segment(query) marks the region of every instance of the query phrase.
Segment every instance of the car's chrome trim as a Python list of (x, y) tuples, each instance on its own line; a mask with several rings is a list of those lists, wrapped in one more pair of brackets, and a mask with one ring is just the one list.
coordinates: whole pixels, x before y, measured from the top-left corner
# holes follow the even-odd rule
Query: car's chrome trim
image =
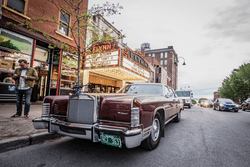
[(165, 120), (165, 125), (172, 120), (177, 116), (177, 114), (171, 117), (171, 118), (166, 121)]
[[(64, 135), (78, 138), (90, 140), (94, 142), (99, 142), (100, 140), (98, 133), (99, 132), (118, 134), (122, 135), (123, 142), (126, 146), (128, 148), (132, 148), (136, 147), (140, 145), (142, 140), (143, 140), (143, 128), (142, 130), (143, 125), (140, 125), (138, 128), (130, 130), (128, 128), (124, 127), (120, 127), (104, 125), (100, 125), (97, 123), (93, 125), (72, 123), (56, 120), (58, 119), (43, 117), (45, 118), (37, 118), (33, 119), (33, 123), (35, 128), (38, 129), (49, 129), (47, 130), (51, 133), (55, 133), (54, 132)], [(70, 129), (68, 132), (62, 131), (60, 127), (61, 127), (64, 126), (64, 128), (68, 128), (73, 130), (85, 131), (84, 133), (80, 134), (74, 133), (70, 133)]]
[(149, 137), (151, 133), (152, 126), (150, 126), (146, 128), (143, 130), (143, 139), (141, 140), (143, 140)]
[(68, 117), (66, 116), (53, 114), (50, 114), (51, 117)]
[(112, 123), (123, 124), (127, 125), (131, 125), (131, 123), (129, 122), (127, 122), (115, 121), (107, 120), (99, 120), (99, 122)]

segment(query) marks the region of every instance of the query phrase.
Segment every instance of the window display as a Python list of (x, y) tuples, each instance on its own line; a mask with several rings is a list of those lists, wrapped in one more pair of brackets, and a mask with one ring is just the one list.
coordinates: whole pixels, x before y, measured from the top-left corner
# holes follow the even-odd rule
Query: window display
[(45, 49), (37, 47), (36, 46), (34, 59), (37, 60), (45, 62), (48, 62), (48, 54), (49, 52)]
[(50, 84), (50, 88), (56, 88), (57, 84), (58, 72), (58, 65), (53, 64), (52, 71), (51, 80)]
[(77, 81), (77, 73), (78, 61), (76, 56), (68, 53), (67, 52), (63, 52), (62, 62), (61, 77), (61, 85), (60, 83), (61, 88), (67, 89), (71, 89)]
[[(1, 71), (0, 77), (3, 78), (1, 77), (3, 73), (9, 74), (13, 74), (16, 68), (20, 67), (19, 66), (18, 60), (20, 59), (24, 59), (27, 60), (28, 64), (29, 64), (31, 58), (30, 56), (19, 53), (12, 53), (1, 51), (0, 52), (0, 73)], [(0, 80), (0, 82), (3, 82), (3, 80)]]

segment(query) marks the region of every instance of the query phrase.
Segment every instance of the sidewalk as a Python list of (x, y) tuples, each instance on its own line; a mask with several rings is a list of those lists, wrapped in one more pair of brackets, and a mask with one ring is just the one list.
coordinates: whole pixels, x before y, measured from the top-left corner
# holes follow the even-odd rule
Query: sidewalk
[(33, 102), (31, 106), (28, 119), (24, 118), (23, 115), (21, 117), (13, 118), (10, 117), (16, 113), (16, 107), (15, 102), (11, 103), (0, 103), (0, 153), (3, 152), (10, 150), (16, 149), (27, 146), (43, 142), (47, 140), (53, 139), (61, 137), (61, 135), (55, 134), (49, 134), (46, 129), (38, 130), (34, 129), (32, 120), (37, 117), (41, 117), (42, 107), (42, 101), (39, 101), (35, 103)]

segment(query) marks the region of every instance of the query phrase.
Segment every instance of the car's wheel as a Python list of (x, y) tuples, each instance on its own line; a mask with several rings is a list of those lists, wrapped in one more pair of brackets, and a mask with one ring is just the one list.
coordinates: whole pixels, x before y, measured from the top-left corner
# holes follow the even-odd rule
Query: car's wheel
[(234, 112), (238, 112), (238, 110), (234, 110)]
[(179, 111), (176, 116), (173, 120), (175, 122), (179, 122), (181, 118), (181, 111)]
[(191, 104), (190, 103), (189, 108), (191, 108)]
[(243, 105), (242, 107), (242, 111), (245, 111), (245, 109)]
[(159, 113), (157, 112), (155, 116), (152, 124), (152, 128), (151, 133), (149, 137), (143, 141), (142, 140), (141, 147), (142, 147), (146, 149), (151, 150), (155, 149), (158, 145), (160, 141), (161, 137), (161, 128), (162, 130), (161, 123), (161, 117)]

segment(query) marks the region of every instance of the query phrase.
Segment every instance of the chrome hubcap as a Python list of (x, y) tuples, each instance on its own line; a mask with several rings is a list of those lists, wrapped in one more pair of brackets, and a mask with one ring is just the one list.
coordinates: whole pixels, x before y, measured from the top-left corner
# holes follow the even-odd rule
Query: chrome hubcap
[(153, 121), (153, 124), (151, 136), (153, 141), (156, 141), (158, 139), (160, 132), (160, 123), (158, 119), (156, 117)]

